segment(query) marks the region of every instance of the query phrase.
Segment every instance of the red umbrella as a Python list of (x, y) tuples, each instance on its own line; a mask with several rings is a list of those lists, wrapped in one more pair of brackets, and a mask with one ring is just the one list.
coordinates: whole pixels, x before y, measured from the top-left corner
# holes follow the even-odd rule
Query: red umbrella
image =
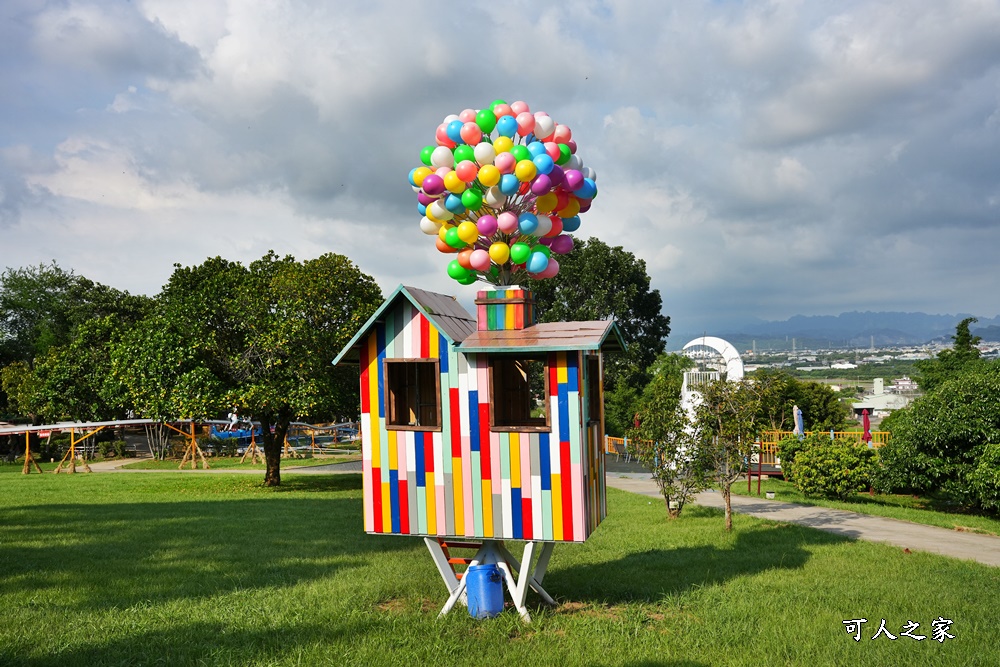
[(872, 440), (872, 436), (870, 430), (870, 420), (868, 411), (865, 408), (862, 413), (863, 431), (862, 440), (867, 443), (870, 444)]

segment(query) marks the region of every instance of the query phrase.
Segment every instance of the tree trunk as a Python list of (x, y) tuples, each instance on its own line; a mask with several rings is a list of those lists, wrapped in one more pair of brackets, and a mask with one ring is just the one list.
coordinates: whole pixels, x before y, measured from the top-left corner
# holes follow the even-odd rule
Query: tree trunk
[[(282, 448), (290, 424), (291, 416), (287, 410), (280, 410), (276, 416), (269, 413), (261, 415), (262, 438), (264, 442), (264, 455), (266, 467), (264, 482), (264, 486), (272, 487), (280, 485), (280, 465)], [(270, 423), (274, 421), (274, 433), (270, 429)]]
[(725, 504), (725, 525), (727, 533), (732, 531), (732, 519), (731, 496), (731, 490), (730, 485), (727, 484), (722, 486), (722, 492)]

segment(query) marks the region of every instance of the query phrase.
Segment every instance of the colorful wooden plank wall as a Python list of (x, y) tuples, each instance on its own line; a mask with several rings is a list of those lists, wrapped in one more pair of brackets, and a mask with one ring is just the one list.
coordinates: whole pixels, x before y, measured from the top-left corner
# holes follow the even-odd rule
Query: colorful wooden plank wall
[[(361, 349), (361, 376), (365, 530), (370, 533), (583, 542), (605, 516), (603, 446), (586, 425), (586, 401), (581, 400), (582, 354), (574, 351), (549, 353), (549, 404), (551, 432), (499, 433), (489, 430), (489, 375), (486, 354), (459, 354), (423, 315), (406, 301), (381, 323), (377, 323)], [(386, 358), (440, 358), (443, 429), (436, 431), (401, 431), (385, 429), (384, 364)]]

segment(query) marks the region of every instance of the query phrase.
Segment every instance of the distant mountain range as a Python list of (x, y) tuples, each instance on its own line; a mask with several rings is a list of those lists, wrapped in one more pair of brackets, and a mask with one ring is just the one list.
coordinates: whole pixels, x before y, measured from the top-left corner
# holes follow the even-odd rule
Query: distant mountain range
[[(739, 350), (749, 350), (755, 346), (758, 351), (777, 350), (833, 348), (853, 349), (875, 347), (920, 345), (933, 342), (948, 342), (954, 334), (956, 325), (970, 315), (931, 315), (923, 313), (883, 312), (848, 312), (835, 316), (795, 316), (783, 321), (756, 321), (733, 327), (728, 331), (698, 332), (693, 333), (677, 331), (671, 333), (668, 348), (676, 351), (689, 341), (701, 335), (717, 336), (730, 342)], [(970, 330), (985, 341), (1000, 341), (1000, 316), (992, 318), (980, 317)]]

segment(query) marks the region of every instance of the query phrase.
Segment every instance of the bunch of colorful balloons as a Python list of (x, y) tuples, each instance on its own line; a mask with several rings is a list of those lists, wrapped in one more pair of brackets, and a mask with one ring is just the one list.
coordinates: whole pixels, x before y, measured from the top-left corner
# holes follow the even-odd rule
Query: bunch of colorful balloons
[(477, 111), (470, 109), (446, 117), (435, 132), (436, 144), (424, 147), (420, 154), (422, 165), (409, 171), (410, 184), (417, 195), (421, 231), (435, 238), (439, 252), (458, 255), (448, 265), (448, 275), (465, 286), (480, 280), (500, 286), (520, 283), (524, 277), (543, 279), (557, 275), (560, 266), (556, 256), (571, 252), (575, 242), (569, 235), (580, 227), (579, 214), (588, 211), (597, 192), (595, 171), (584, 165), (569, 127), (556, 122), (542, 110), (532, 113), (526, 102), (496, 100), (486, 108)]

